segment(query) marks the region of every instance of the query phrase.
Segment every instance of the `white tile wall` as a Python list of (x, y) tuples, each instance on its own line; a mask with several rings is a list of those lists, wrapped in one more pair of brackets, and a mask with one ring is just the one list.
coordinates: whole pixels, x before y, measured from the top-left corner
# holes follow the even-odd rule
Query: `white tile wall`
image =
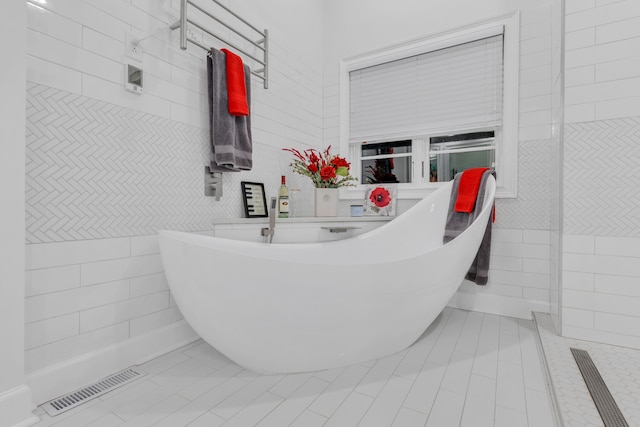
[(640, 95), (636, 90), (640, 73), (638, 62), (640, 55), (637, 47), (640, 42), (639, 18), (640, 12), (640, 4), (632, 0), (623, 0), (614, 2), (586, 2), (575, 1), (567, 2), (566, 29), (566, 68), (567, 84), (565, 105), (567, 109), (565, 123), (574, 123), (640, 115)]
[(640, 335), (638, 327), (640, 323), (640, 292), (637, 285), (640, 281), (640, 238), (571, 235), (565, 237), (563, 274), (564, 278), (563, 303), (563, 330), (567, 336), (638, 348)]
[[(28, 375), (35, 372), (61, 363), (68, 362), (79, 356), (108, 347), (126, 341), (129, 337), (129, 322), (123, 322), (114, 325), (93, 331), (89, 333), (74, 335), (68, 338), (54, 341), (47, 337), (47, 344), (32, 348), (25, 351), (25, 371)], [(29, 325), (26, 325), (25, 330), (29, 330)]]
[(80, 286), (80, 267), (78, 264), (59, 267), (45, 268), (34, 270), (30, 270), (26, 272), (26, 291), (25, 293), (27, 297), (42, 294), (60, 291)]
[(569, 271), (563, 271), (563, 289), (570, 290), (594, 291), (594, 274), (590, 273)]
[(27, 250), (26, 257), (28, 270), (45, 268), (75, 264), (80, 264), (94, 262), (102, 260), (113, 259), (128, 257), (130, 254), (130, 243), (128, 238), (83, 240), (68, 242), (64, 242), (57, 245), (39, 244), (35, 244), (27, 245)]
[(588, 47), (595, 45), (595, 28), (587, 28), (580, 30), (574, 31), (566, 34), (565, 45), (566, 49), (570, 50)]
[[(489, 278), (488, 284), (484, 287), (480, 287), (470, 282), (464, 281), (458, 293), (462, 294), (476, 294), (486, 296), (491, 295), (512, 298), (532, 304), (538, 304), (548, 310), (550, 298), (550, 282), (549, 261), (550, 247), (548, 231), (536, 230), (506, 229), (500, 228), (493, 231)], [(527, 317), (533, 306), (529, 306), (530, 310), (524, 309), (518, 314), (514, 313), (510, 314)]]
[(26, 333), (25, 355), (27, 362), (27, 372), (32, 372), (83, 354), (157, 329), (183, 318), (170, 299), (168, 287), (161, 267), (157, 235), (109, 239), (104, 239), (27, 245), (29, 264), (27, 272), (27, 297), (25, 301)]
[(156, 254), (133, 257), (88, 263), (81, 265), (81, 286), (87, 286), (100, 283), (162, 272), (163, 271), (160, 256)]
[[(548, 4), (525, 4), (520, 4), (521, 18), (520, 41), (520, 85), (519, 92), (520, 100), (519, 135), (520, 145), (523, 141), (544, 140), (551, 137), (551, 129), (549, 125), (551, 121), (552, 65), (551, 58), (552, 43), (551, 36), (551, 11)], [(522, 158), (519, 163), (528, 161)]]
[(163, 291), (168, 289), (168, 285), (163, 271), (160, 273), (141, 276), (131, 278), (131, 298)]
[(637, 278), (630, 276), (621, 276), (596, 274), (594, 277), (594, 291), (600, 293), (608, 293), (623, 296), (640, 297), (640, 289)]
[[(320, 40), (311, 32), (296, 38), (287, 36), (296, 25), (314, 28), (319, 24), (311, 8), (304, 9), (293, 24), (279, 17), (287, 5), (272, 4), (266, 13), (258, 1), (242, 3), (240, 13), (259, 27), (271, 28), (270, 89), (264, 91), (259, 80), (253, 79), (252, 103), (254, 147), (254, 171), (226, 176), (223, 200), (216, 203), (202, 194), (202, 168), (208, 161), (206, 78), (205, 52), (192, 45), (184, 52), (178, 48), (177, 33), (167, 29), (179, 14), (179, 2), (139, 0), (120, 2), (84, 0), (72, 3), (51, 1), (42, 4), (28, 0), (27, 63), (26, 77), (32, 90), (27, 117), (29, 148), (27, 172), (27, 235), (26, 334), (25, 353), (28, 374), (148, 334), (183, 319), (170, 295), (162, 269), (156, 233), (161, 228), (201, 230), (211, 228), (215, 217), (242, 217), (240, 180), (264, 182), (268, 195), (276, 192), (280, 175), (290, 175), (288, 163), (279, 148), (299, 145), (320, 146), (322, 134), (322, 76), (318, 56), (309, 53), (321, 51)], [(122, 89), (126, 32), (149, 37), (142, 43), (145, 93), (139, 96)], [(146, 144), (155, 149), (135, 160), (135, 168), (126, 169), (131, 154)], [(122, 121), (116, 131), (102, 119), (117, 116)], [(90, 106), (83, 120), (77, 106)], [(171, 151), (171, 161), (158, 161)], [(159, 140), (171, 141), (165, 150)], [(210, 41), (214, 47), (223, 47), (222, 43)], [(119, 156), (109, 148), (120, 147)], [(55, 99), (55, 107), (44, 105)], [(189, 212), (179, 214), (180, 205)]]
[(93, 330), (102, 328), (114, 324), (140, 317), (169, 308), (169, 291), (164, 291), (130, 299), (116, 303), (84, 310), (80, 314), (80, 333), (84, 333)]
[(72, 337), (79, 334), (79, 313), (75, 312), (69, 314), (50, 318), (40, 321), (28, 323), (25, 328), (25, 348), (26, 350), (48, 344), (50, 342), (57, 341)]
[[(168, 31), (168, 23), (173, 22), (178, 14), (179, 2), (163, 3), (143, 1), (107, 4), (91, 1), (82, 1), (76, 9), (57, 2), (50, 2), (42, 7), (29, 2), (29, 66), (27, 72), (29, 81), (97, 99), (134, 110), (171, 119), (183, 124), (206, 128), (206, 92), (204, 52), (193, 46), (184, 53), (177, 48), (176, 32)], [(254, 80), (255, 88), (253, 92), (254, 142), (276, 148), (275, 162), (271, 160), (262, 164), (257, 160), (256, 172), (267, 178), (289, 173), (288, 161), (279, 161), (278, 148), (303, 144), (309, 146), (319, 146), (322, 130), (322, 77), (316, 63), (320, 63), (319, 57), (309, 53), (321, 50), (312, 48), (321, 41), (310, 33), (294, 38), (284, 36), (292, 29), (283, 26), (277, 29), (271, 40), (270, 88), (268, 92), (261, 89), (258, 80)], [(147, 76), (145, 93), (142, 97), (122, 90), (123, 61), (125, 33), (133, 29), (140, 36), (152, 36), (143, 42), (143, 67)], [(247, 18), (267, 27), (282, 23), (276, 5), (266, 13), (260, 13), (260, 8), (249, 7)], [(299, 19), (312, 19), (306, 27), (313, 28), (320, 24), (308, 7)], [(240, 184), (233, 179), (228, 195)], [(231, 204), (236, 205), (239, 199), (234, 197)], [(207, 142), (203, 139), (202, 144), (205, 150)], [(239, 209), (232, 216), (241, 215)]]
[(577, 67), (570, 69), (566, 70), (565, 75), (565, 87), (581, 86), (587, 84), (593, 84), (595, 81), (595, 65), (587, 65), (582, 67)]
[(119, 280), (119, 281), (103, 283), (98, 285), (78, 288), (30, 297), (26, 299), (26, 306), (25, 319), (27, 323), (41, 320), (74, 312), (85, 310), (107, 304), (115, 303), (129, 298), (129, 284), (128, 280)]

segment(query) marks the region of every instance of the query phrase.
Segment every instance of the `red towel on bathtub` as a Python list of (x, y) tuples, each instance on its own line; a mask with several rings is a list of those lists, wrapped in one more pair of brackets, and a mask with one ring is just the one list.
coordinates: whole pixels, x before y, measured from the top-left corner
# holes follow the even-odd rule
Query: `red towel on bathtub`
[(240, 57), (226, 49), (220, 49), (225, 53), (226, 65), (226, 71), (228, 99), (228, 106), (229, 114), (236, 116), (248, 116), (249, 114), (245, 82), (244, 65)]
[(454, 208), (456, 212), (472, 213), (474, 209), (483, 173), (490, 168), (483, 167), (485, 168), (478, 168), (468, 169), (464, 171), (460, 179), (457, 198)]

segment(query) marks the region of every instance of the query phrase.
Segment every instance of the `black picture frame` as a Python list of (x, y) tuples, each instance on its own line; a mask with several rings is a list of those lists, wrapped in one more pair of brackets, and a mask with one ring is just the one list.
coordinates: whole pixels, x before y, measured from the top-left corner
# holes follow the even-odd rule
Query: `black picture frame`
[(246, 218), (253, 218), (268, 217), (268, 207), (266, 201), (266, 197), (263, 183), (241, 181), (241, 185), (245, 215)]

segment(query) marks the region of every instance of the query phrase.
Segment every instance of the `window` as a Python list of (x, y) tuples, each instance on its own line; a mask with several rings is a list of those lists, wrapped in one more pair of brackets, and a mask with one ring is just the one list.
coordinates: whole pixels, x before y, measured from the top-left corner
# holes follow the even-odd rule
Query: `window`
[[(512, 197), (516, 196), (517, 134), (517, 37), (517, 14), (509, 18), (504, 18), (463, 30), (395, 47), (342, 62), (341, 79), (341, 152), (348, 154), (361, 183), (395, 182), (399, 184), (399, 197), (420, 197), (440, 182), (451, 180), (454, 173), (470, 167), (487, 166), (497, 169), (499, 197)], [(345, 189), (343, 198), (358, 198), (358, 190)]]
[(431, 137), (429, 141), (429, 182), (445, 182), (454, 178), (455, 174), (469, 168), (480, 167), (487, 167), (495, 169), (495, 131), (486, 131), (447, 136)]
[(408, 183), (412, 182), (412, 140), (399, 141), (378, 143), (371, 144), (363, 143), (361, 149), (361, 173), (360, 182), (369, 184), (384, 183)]

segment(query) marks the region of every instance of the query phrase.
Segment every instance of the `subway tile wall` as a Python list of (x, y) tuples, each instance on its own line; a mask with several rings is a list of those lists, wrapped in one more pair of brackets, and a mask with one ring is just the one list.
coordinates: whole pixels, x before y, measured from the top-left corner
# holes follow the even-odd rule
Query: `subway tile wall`
[[(480, 287), (468, 281), (464, 281), (458, 293), (494, 295), (501, 297), (506, 302), (516, 300), (529, 302), (533, 308), (548, 310), (550, 286), (549, 279), (549, 243), (550, 235), (549, 230), (493, 229), (489, 279), (486, 287)], [(509, 314), (527, 318), (529, 313), (525, 311), (519, 313), (515, 311)]]
[(592, 1), (566, 0), (566, 91), (565, 95), (566, 123), (575, 123), (593, 121), (640, 115), (640, 57), (638, 53), (638, 43), (640, 43), (639, 4), (632, 0), (614, 1)]
[(640, 197), (636, 173), (640, 159), (638, 140), (640, 133), (640, 66), (640, 25), (640, 3), (632, 0), (614, 1), (592, 1), (566, 0), (566, 73), (564, 174), (563, 307), (562, 333), (567, 336), (636, 348), (640, 348), (640, 296), (636, 289), (640, 279), (640, 221), (638, 217), (638, 201)]
[(156, 237), (151, 236), (71, 241), (63, 243), (27, 244), (26, 305), (25, 311), (26, 331), (25, 359), (27, 372), (32, 372), (140, 334), (147, 332), (150, 327), (159, 328), (182, 318), (171, 298), (163, 272)]
[(629, 347), (640, 348), (640, 313), (640, 290), (637, 285), (640, 281), (640, 238), (603, 236), (565, 235), (564, 240), (563, 334), (571, 337), (602, 342)]
[[(220, 202), (204, 196), (203, 170), (209, 158), (205, 51), (190, 44), (186, 52), (178, 48), (178, 32), (167, 27), (179, 17), (179, 0), (128, 0), (105, 2), (96, 0), (28, 2), (27, 39), (27, 189), (26, 200), (27, 234), (26, 257), (27, 266), (25, 354), (27, 375), (42, 375), (118, 344), (135, 342), (140, 337), (183, 322), (166, 285), (155, 235), (162, 228), (196, 231), (212, 229), (215, 218), (243, 217), (240, 180), (264, 182), (268, 196), (276, 194), (280, 175), (290, 175), (289, 156), (280, 148), (301, 145), (317, 148), (322, 141), (322, 77), (316, 52), (322, 48), (313, 30), (298, 37), (289, 37), (296, 25), (317, 27), (317, 11), (312, 7), (300, 8), (296, 23), (284, 21), (279, 14), (290, 4), (272, 4), (266, 11), (258, 0), (236, 5), (223, 2), (260, 28), (271, 28), (268, 96), (259, 79), (252, 78), (252, 120), (254, 148), (254, 169), (248, 173), (224, 175), (224, 193)], [(123, 90), (126, 33), (148, 38), (143, 42), (144, 93), (139, 95)], [(218, 49), (225, 45), (194, 30), (193, 36)], [(189, 335), (189, 329), (184, 327), (175, 344)], [(77, 379), (78, 387), (97, 378)], [(51, 392), (36, 389), (36, 399)]]

